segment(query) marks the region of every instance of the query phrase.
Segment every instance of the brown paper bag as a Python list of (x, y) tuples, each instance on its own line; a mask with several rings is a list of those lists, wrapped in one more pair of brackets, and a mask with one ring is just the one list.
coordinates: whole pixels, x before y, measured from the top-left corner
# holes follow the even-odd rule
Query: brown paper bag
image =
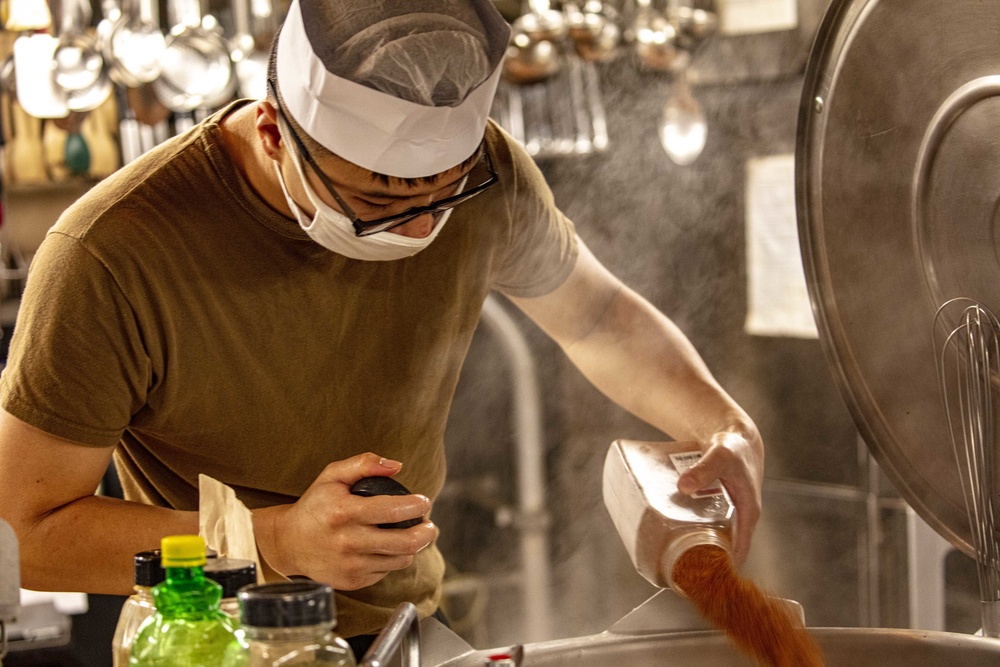
[(237, 497), (234, 490), (226, 485), (202, 473), (199, 477), (199, 535), (205, 539), (208, 546), (216, 550), (218, 556), (253, 561), (256, 566), (258, 583), (288, 579), (272, 569), (260, 556), (256, 546), (251, 512)]

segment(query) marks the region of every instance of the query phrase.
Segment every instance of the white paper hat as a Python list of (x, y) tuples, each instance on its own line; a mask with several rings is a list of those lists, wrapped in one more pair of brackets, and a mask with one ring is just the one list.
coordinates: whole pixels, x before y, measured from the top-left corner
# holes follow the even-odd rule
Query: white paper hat
[(429, 176), (446, 171), (467, 159), (481, 143), (501, 71), (502, 61), (511, 29), (489, 0), (469, 0), (483, 28), (485, 58), (492, 70), (484, 80), (469, 91), (462, 100), (449, 106), (437, 106), (407, 100), (333, 74), (314, 51), (304, 24), (301, 3), (330, 0), (293, 0), (280, 33), (277, 48), (278, 89), (285, 109), (312, 138), (335, 154), (370, 171), (402, 178)]

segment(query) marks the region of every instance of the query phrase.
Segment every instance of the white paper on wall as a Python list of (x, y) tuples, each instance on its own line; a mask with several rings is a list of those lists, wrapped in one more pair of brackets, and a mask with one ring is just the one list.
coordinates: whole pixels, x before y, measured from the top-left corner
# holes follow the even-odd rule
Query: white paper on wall
[(797, 0), (719, 0), (718, 6), (720, 21), (720, 31), (727, 35), (742, 35), (795, 29), (798, 24)]
[(746, 236), (748, 295), (748, 311), (744, 330), (751, 335), (814, 338), (818, 335), (810, 304), (801, 258), (796, 220), (794, 158), (790, 153), (749, 160), (747, 165), (746, 184)]

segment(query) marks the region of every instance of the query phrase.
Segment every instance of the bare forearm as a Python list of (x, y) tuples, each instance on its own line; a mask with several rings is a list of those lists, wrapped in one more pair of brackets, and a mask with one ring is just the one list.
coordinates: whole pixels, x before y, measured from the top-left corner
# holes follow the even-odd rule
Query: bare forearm
[(133, 585), (133, 555), (140, 551), (158, 548), (162, 536), (177, 534), (198, 534), (198, 512), (184, 512), (104, 497), (90, 496), (73, 501), (34, 520), (15, 526), (20, 543), (22, 567), (22, 586), (37, 590), (74, 591), (105, 594), (129, 594)]
[(588, 379), (608, 397), (635, 415), (679, 440), (705, 440), (720, 430), (728, 428), (754, 428), (747, 415), (718, 384), (693, 346), (674, 324), (633, 291), (623, 287), (612, 299), (591, 331), (565, 348), (567, 355)]
[(581, 242), (576, 266), (563, 285), (543, 297), (511, 299), (550, 335), (594, 385), (628, 411), (678, 440), (694, 440), (700, 443), (705, 455), (679, 478), (678, 489), (691, 494), (718, 479), (725, 485), (733, 499), (739, 518), (733, 556), (739, 563), (748, 553), (753, 529), (760, 514), (764, 456), (764, 447), (759, 433), (749, 417), (718, 384), (693, 346), (671, 321), (607, 271)]
[(266, 578), (270, 579), (272, 574), (288, 575), (296, 574), (294, 566), (287, 562), (286, 553), (281, 543), (281, 531), (279, 527), (282, 514), (288, 511), (289, 505), (281, 505), (272, 507), (258, 508), (252, 512), (253, 529), (258, 552)]

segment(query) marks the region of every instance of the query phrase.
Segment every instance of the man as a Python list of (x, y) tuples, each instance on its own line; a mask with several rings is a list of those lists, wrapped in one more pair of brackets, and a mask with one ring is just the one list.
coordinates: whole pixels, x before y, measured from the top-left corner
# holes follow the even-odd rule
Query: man
[[(448, 407), (484, 300), (492, 288), (504, 293), (551, 337), (594, 384), (629, 411), (676, 438), (701, 442), (706, 456), (682, 478), (682, 491), (691, 492), (721, 478), (738, 506), (735, 558), (743, 560), (759, 513), (763, 447), (754, 423), (716, 383), (693, 348), (669, 320), (606, 271), (576, 236), (529, 157), (487, 118), (509, 32), (488, 0), (295, 0), (275, 46), (267, 100), (236, 103), (109, 178), (66, 212), (44, 241), (34, 261), (0, 392), (0, 516), (12, 523), (21, 541), (24, 584), (30, 588), (128, 593), (131, 557), (169, 534), (197, 532), (197, 475), (203, 472), (233, 487), (252, 512), (260, 557), (275, 572), (310, 576), (338, 589), (339, 630), (347, 637), (377, 633), (399, 601), (412, 600), (425, 617), (437, 610), (443, 566), (430, 520), (405, 530), (381, 530), (375, 525), (426, 516), (444, 480), (443, 436)], [(415, 493), (411, 496), (359, 498), (348, 487), (365, 476), (394, 476)], [(92, 495), (113, 455), (126, 492), (125, 502)]]

